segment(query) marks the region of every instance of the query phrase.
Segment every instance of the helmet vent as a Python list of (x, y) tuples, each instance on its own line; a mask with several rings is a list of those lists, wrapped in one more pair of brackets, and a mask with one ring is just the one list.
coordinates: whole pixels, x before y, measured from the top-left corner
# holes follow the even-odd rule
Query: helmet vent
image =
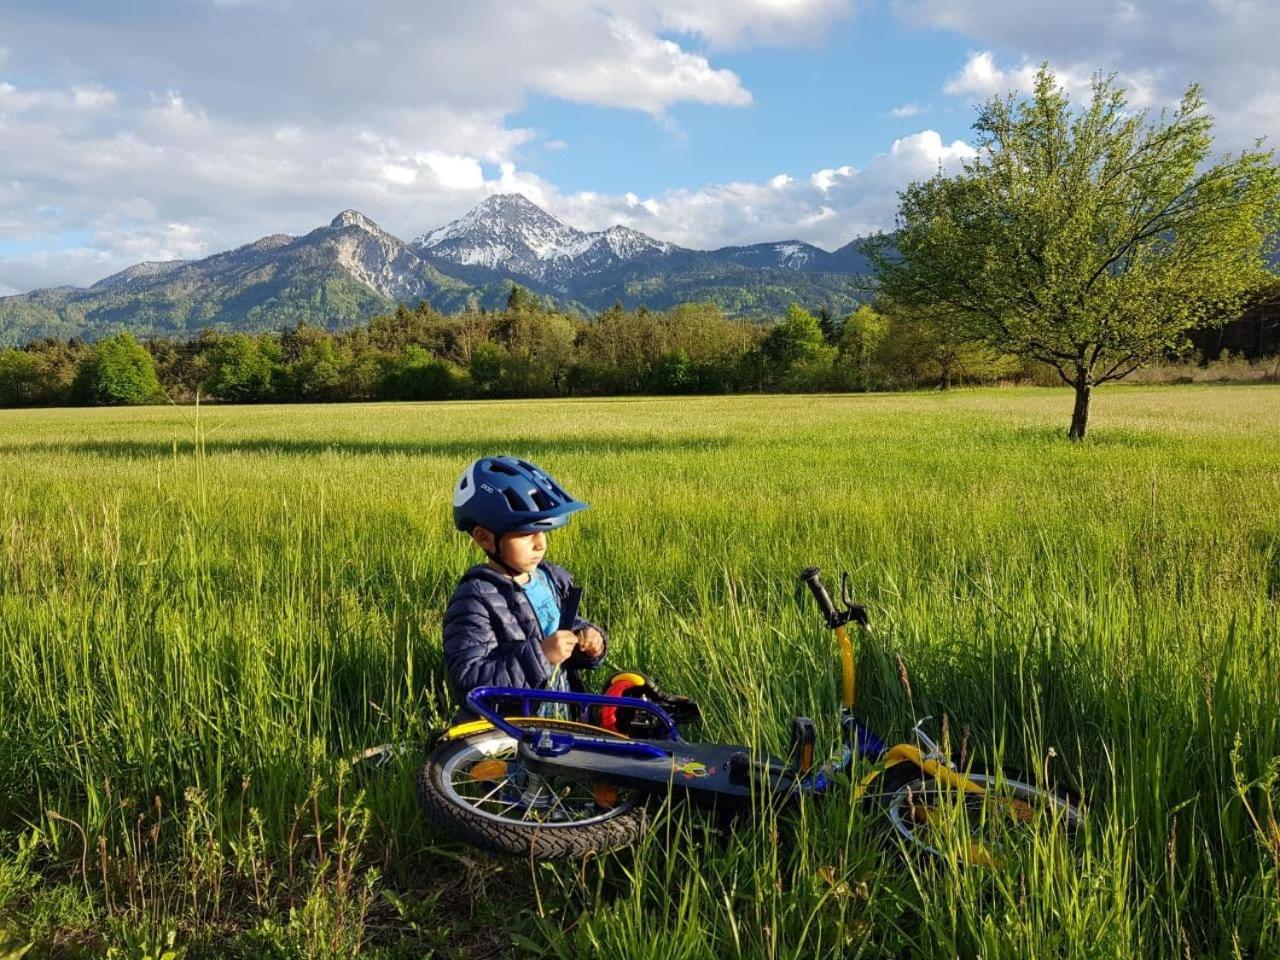
[(545, 492), (539, 489), (535, 488), (529, 492), (538, 510), (543, 510), (552, 509), (557, 505), (555, 500)]
[(507, 464), (494, 460), (490, 460), (487, 466), (490, 472), (502, 474), (508, 476), (519, 476), (519, 472)]
[(510, 507), (515, 511), (526, 512), (530, 511), (530, 507), (516, 491), (507, 488), (502, 491), (505, 498)]

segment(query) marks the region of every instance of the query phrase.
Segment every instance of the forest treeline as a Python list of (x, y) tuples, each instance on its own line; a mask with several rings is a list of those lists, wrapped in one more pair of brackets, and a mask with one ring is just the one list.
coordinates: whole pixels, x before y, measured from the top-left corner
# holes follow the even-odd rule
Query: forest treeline
[(196, 398), (245, 403), (583, 395), (722, 393), (764, 391), (857, 391), (1017, 379), (1046, 380), (1044, 371), (983, 348), (950, 341), (934, 324), (910, 311), (865, 305), (845, 317), (794, 306), (773, 325), (727, 318), (714, 304), (686, 304), (664, 311), (610, 309), (586, 321), (556, 311), (522, 288), (514, 287), (504, 310), (442, 314), (426, 303), (400, 307), (361, 326), (335, 332), (303, 324), (283, 331), (257, 334), (206, 331), (194, 339), (155, 338), (140, 342), (126, 332), (95, 342), (48, 339), (0, 352), (0, 406), (190, 402)]

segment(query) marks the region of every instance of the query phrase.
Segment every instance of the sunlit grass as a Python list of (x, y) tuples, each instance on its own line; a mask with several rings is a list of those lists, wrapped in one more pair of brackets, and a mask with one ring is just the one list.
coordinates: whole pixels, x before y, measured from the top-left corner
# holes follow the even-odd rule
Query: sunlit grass
[[(123, 944), (140, 955), (174, 931), (179, 949), (318, 956), (382, 949), (406, 935), (421, 955), (433, 929), (446, 946), (546, 942), (566, 955), (588, 951), (631, 957), (812, 956), (1268, 956), (1280, 951), (1280, 846), (1272, 817), (1280, 737), (1280, 387), (1120, 388), (1099, 393), (1088, 443), (1065, 442), (1066, 394), (1022, 389), (909, 395), (697, 398), (0, 412), (0, 943)], [(544, 465), (593, 508), (552, 540), (551, 552), (585, 587), (584, 611), (611, 629), (613, 666), (639, 667), (703, 702), (708, 737), (781, 743), (792, 713), (810, 713), (834, 737), (834, 656), (795, 574), (808, 563), (849, 572), (874, 621), (860, 654), (860, 707), (877, 730), (900, 737), (916, 717), (946, 715), (953, 744), (987, 761), (1053, 773), (1089, 799), (1088, 823), (1070, 844), (1042, 836), (1015, 870), (992, 873), (901, 855), (873, 812), (836, 796), (780, 818), (767, 814), (719, 837), (702, 817), (673, 816), (637, 850), (580, 868), (539, 868), (480, 857), (427, 832), (412, 803), (412, 756), (387, 773), (345, 772), (343, 759), (374, 743), (423, 740), (451, 711), (440, 672), (439, 616), (458, 575), (474, 558), (449, 523), (449, 490), (468, 459), (492, 451), (525, 455)]]

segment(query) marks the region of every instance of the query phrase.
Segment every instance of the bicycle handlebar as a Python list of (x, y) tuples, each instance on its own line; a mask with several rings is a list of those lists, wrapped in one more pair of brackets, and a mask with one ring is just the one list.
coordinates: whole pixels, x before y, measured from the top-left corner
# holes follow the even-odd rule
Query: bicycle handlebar
[(820, 568), (815, 566), (804, 569), (800, 575), (803, 582), (808, 586), (816, 601), (829, 629), (836, 629), (851, 621), (866, 626), (868, 621), (866, 608), (854, 603), (847, 581), (847, 573), (842, 581), (842, 601), (846, 609), (839, 612), (820, 578)]
[(801, 578), (811, 591), (828, 626), (833, 629), (839, 625), (840, 618), (833, 602), (820, 578), (820, 567), (814, 566), (805, 569), (801, 574)]

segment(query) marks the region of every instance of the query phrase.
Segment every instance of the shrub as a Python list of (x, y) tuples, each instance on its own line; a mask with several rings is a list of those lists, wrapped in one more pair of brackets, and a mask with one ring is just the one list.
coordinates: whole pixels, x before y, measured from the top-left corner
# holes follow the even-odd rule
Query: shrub
[(454, 365), (433, 357), (421, 347), (409, 346), (397, 363), (388, 370), (383, 382), (382, 396), (391, 399), (414, 400), (439, 400), (460, 396), (464, 391), (466, 381), (464, 373)]
[(130, 333), (125, 332), (98, 342), (85, 356), (79, 365), (73, 387), (73, 396), (81, 403), (100, 405), (127, 405), (156, 403), (164, 399), (152, 356)]

